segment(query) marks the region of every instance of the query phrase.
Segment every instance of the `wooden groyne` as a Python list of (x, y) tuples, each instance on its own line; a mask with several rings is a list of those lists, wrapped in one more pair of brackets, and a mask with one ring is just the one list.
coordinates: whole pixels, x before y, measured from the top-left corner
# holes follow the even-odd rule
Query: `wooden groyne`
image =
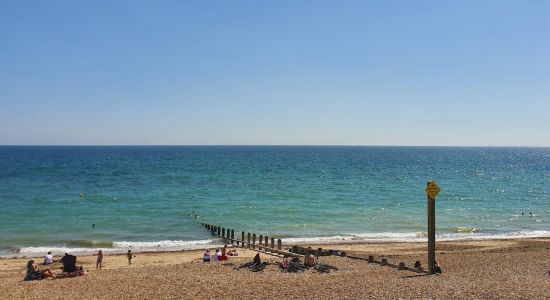
[(235, 236), (235, 231), (236, 230), (206, 223), (201, 223), (205, 229), (234, 246), (240, 247), (267, 254), (276, 256), (293, 257), (303, 257), (303, 255), (301, 254), (290, 252), (282, 249), (282, 241), (280, 238), (276, 239), (265, 235), (241, 231), (240, 236)]

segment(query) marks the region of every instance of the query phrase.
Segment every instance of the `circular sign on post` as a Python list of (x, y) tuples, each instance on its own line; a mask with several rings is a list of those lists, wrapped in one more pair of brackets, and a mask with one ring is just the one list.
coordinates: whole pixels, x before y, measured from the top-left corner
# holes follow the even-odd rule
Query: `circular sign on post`
[(436, 182), (432, 180), (428, 185), (426, 189), (425, 190), (429, 198), (435, 200), (435, 198), (439, 193), (441, 189), (439, 187), (436, 183)]

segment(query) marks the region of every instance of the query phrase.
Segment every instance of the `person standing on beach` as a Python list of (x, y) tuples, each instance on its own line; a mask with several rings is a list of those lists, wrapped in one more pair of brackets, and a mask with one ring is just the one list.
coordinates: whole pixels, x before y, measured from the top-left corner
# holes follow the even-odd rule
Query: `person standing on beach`
[(97, 269), (101, 270), (102, 264), (103, 255), (102, 250), (99, 250), (97, 254), (96, 266), (96, 270)]
[(127, 257), (129, 265), (131, 265), (132, 258), (134, 257), (131, 251), (132, 250), (128, 250)]

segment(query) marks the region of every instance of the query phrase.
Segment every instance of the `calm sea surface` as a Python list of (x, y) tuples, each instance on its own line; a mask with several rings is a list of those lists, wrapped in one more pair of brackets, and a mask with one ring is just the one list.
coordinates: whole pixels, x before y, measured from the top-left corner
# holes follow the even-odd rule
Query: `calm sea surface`
[[(112, 252), (128, 250), (145, 251), (202, 248), (220, 243), (200, 226), (201, 221), (232, 228), (282, 237), (284, 242), (308, 241), (325, 242), (360, 240), (393, 241), (425, 241), (427, 203), (424, 189), (428, 180), (435, 179), (442, 189), (437, 201), (437, 230), (439, 239), (458, 239), (550, 236), (550, 148), (486, 148), (396, 147), (179, 146), (129, 147), (45, 147), (1, 146), (0, 154), (0, 256), (36, 255), (52, 250), (58, 254), (66, 252), (84, 253), (101, 249)], [(200, 217), (196, 219), (187, 215), (194, 210)]]

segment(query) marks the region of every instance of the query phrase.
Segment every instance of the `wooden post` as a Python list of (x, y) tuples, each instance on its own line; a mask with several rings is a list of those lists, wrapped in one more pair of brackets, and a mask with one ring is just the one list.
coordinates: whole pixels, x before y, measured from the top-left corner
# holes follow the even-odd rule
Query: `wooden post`
[[(268, 236), (265, 236), (265, 245), (264, 243), (265, 247), (269, 247), (268, 242)], [(266, 251), (267, 253), (267, 250)]]
[(222, 228), (222, 237), (225, 238), (226, 236), (226, 229), (224, 228)]
[(405, 264), (404, 262), (400, 262), (398, 266), (398, 270), (405, 270), (406, 268)]
[(246, 232), (242, 231), (242, 237), (241, 235), (242, 240), (241, 238), (242, 246), (243, 248), (245, 245), (245, 233)]
[(259, 250), (262, 250), (263, 239), (263, 235), (259, 235), (259, 239), (258, 242), (259, 246)]
[(368, 263), (374, 263), (374, 257), (372, 256), (368, 256)]
[(278, 239), (277, 242), (277, 250), (282, 250), (282, 243), (281, 239)]
[(252, 239), (252, 249), (255, 249), (256, 238), (256, 234), (254, 233), (253, 232)]
[(382, 258), (381, 263), (382, 266), (384, 266), (388, 265), (388, 262), (386, 258)]
[(251, 241), (251, 233), (248, 233), (247, 236), (247, 240), (248, 248), (251, 248), (251, 243), (250, 245)]
[[(428, 270), (429, 274), (434, 274), (435, 258), (435, 198), (428, 197)], [(426, 186), (430, 186), (430, 182), (428, 182)]]
[(217, 227), (217, 235), (220, 236), (221, 232), (221, 228), (219, 227)]
[(271, 241), (271, 248), (274, 249), (275, 247), (275, 241), (273, 240), (275, 240), (272, 236)]
[(231, 238), (231, 242), (233, 245), (235, 240), (234, 233), (234, 229), (231, 229), (230, 238)]

